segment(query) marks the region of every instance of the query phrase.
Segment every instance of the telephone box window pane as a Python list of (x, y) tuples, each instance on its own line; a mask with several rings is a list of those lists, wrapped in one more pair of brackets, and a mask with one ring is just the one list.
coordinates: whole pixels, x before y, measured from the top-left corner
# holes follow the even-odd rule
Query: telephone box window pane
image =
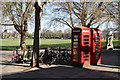
[(76, 55), (74, 55), (74, 60), (78, 61), (78, 56)]
[(74, 39), (74, 41), (78, 41), (78, 39)]
[(84, 59), (84, 61), (88, 61), (88, 59)]
[(74, 54), (76, 55), (77, 53), (75, 50)]
[(84, 44), (89, 44), (89, 42), (84, 42)]
[(88, 51), (89, 50), (84, 48), (84, 51)]
[(90, 56), (86, 55), (84, 57), (86, 58)]
[(83, 36), (88, 38), (89, 36), (90, 35), (85, 35)]
[(78, 42), (74, 42), (75, 45), (78, 45)]
[(78, 35), (74, 35), (74, 39), (78, 39)]
[(84, 41), (89, 41), (89, 39), (84, 39)]
[(99, 47), (98, 43), (96, 46), (97, 47)]
[(99, 50), (99, 48), (96, 48), (96, 50)]
[(99, 40), (94, 40), (97, 42), (99, 42)]
[(88, 46), (84, 46), (84, 49), (88, 49), (89, 47)]
[(99, 53), (99, 51), (96, 51), (96, 53)]
[(98, 35), (97, 37), (96, 35), (96, 39), (99, 39)]
[(74, 48), (78, 48), (77, 44), (75, 47), (74, 45)]
[(88, 52), (83, 53), (86, 54), (88, 54)]
[(99, 38), (98, 34), (96, 37), (97, 38)]
[(76, 49), (74, 49), (74, 60), (77, 60), (78, 62), (78, 50)]
[(99, 43), (96, 43), (97, 46)]
[(74, 49), (74, 51), (77, 55), (78, 54), (78, 50), (76, 49)]

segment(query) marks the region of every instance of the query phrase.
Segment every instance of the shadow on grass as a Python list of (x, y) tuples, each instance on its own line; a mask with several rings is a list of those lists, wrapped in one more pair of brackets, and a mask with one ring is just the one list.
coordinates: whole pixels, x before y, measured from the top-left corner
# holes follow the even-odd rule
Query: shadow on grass
[[(41, 50), (43, 48), (49, 48), (47, 47), (56, 48), (60, 47), (63, 48), (71, 48), (71, 44), (69, 43), (66, 43), (62, 44), (53, 44), (41, 45), (40, 46)], [(15, 50), (17, 46), (0, 46), (0, 50)], [(33, 45), (27, 45), (26, 46), (28, 49), (28, 46), (31, 46), (33, 49)]]

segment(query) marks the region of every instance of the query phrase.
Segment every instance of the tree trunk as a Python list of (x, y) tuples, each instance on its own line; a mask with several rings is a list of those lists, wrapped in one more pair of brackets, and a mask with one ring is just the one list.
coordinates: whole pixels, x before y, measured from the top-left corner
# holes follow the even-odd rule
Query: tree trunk
[[(22, 50), (25, 50), (26, 48), (26, 42), (25, 44), (26, 40), (25, 42), (26, 38), (26, 34), (28, 30), (27, 29), (27, 16), (25, 21), (24, 19), (24, 26), (21, 26), (21, 34), (20, 32), (21, 36), (21, 39), (20, 46)], [(24, 28), (23, 29), (23, 27), (24, 27)]]
[(42, 11), (38, 5), (38, 2), (35, 2), (35, 29), (34, 38), (33, 51), (31, 65), (31, 67), (39, 67), (39, 40), (40, 34), (41, 24), (40, 26), (41, 22), (40, 23), (41, 19), (41, 15)]
[(20, 46), (22, 50), (25, 50), (26, 48), (26, 43), (25, 42), (26, 38), (26, 34), (25, 33), (23, 34), (22, 32), (21, 37), (21, 39)]

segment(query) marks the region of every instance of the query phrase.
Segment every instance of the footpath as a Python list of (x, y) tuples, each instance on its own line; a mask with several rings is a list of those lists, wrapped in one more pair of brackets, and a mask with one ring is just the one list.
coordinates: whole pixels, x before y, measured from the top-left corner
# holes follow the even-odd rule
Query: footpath
[(12, 51), (0, 51), (0, 69), (1, 73), (0, 74), (2, 79), (19, 78), (19, 79), (22, 78), (37, 79), (38, 78), (80, 78), (84, 79), (87, 78), (91, 79), (94, 78), (107, 79), (105, 80), (112, 79), (120, 79), (120, 73), (119, 75), (120, 69), (120, 50), (103, 50), (102, 53), (102, 60), (101, 64), (100, 64), (96, 66), (91, 65), (83, 67), (83, 68), (76, 67), (65, 65), (50, 65), (52, 66), (46, 65), (41, 65), (40, 63), (40, 67), (42, 68), (30, 68), (30, 64), (22, 64), (10, 63), (10, 61), (12, 57)]

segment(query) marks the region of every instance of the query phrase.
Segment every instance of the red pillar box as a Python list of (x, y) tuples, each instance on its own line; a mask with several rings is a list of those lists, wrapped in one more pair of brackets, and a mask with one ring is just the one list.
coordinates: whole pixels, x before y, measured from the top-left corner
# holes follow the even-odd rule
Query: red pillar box
[(102, 63), (101, 62), (101, 33), (100, 29), (91, 29), (91, 60), (90, 64), (95, 65)]
[(72, 65), (76, 66), (80, 66), (89, 65), (90, 63), (90, 49), (91, 41), (90, 43), (91, 39), (90, 41), (91, 37), (91, 33), (89, 28), (85, 27), (78, 27), (80, 28), (76, 28), (72, 29)]

